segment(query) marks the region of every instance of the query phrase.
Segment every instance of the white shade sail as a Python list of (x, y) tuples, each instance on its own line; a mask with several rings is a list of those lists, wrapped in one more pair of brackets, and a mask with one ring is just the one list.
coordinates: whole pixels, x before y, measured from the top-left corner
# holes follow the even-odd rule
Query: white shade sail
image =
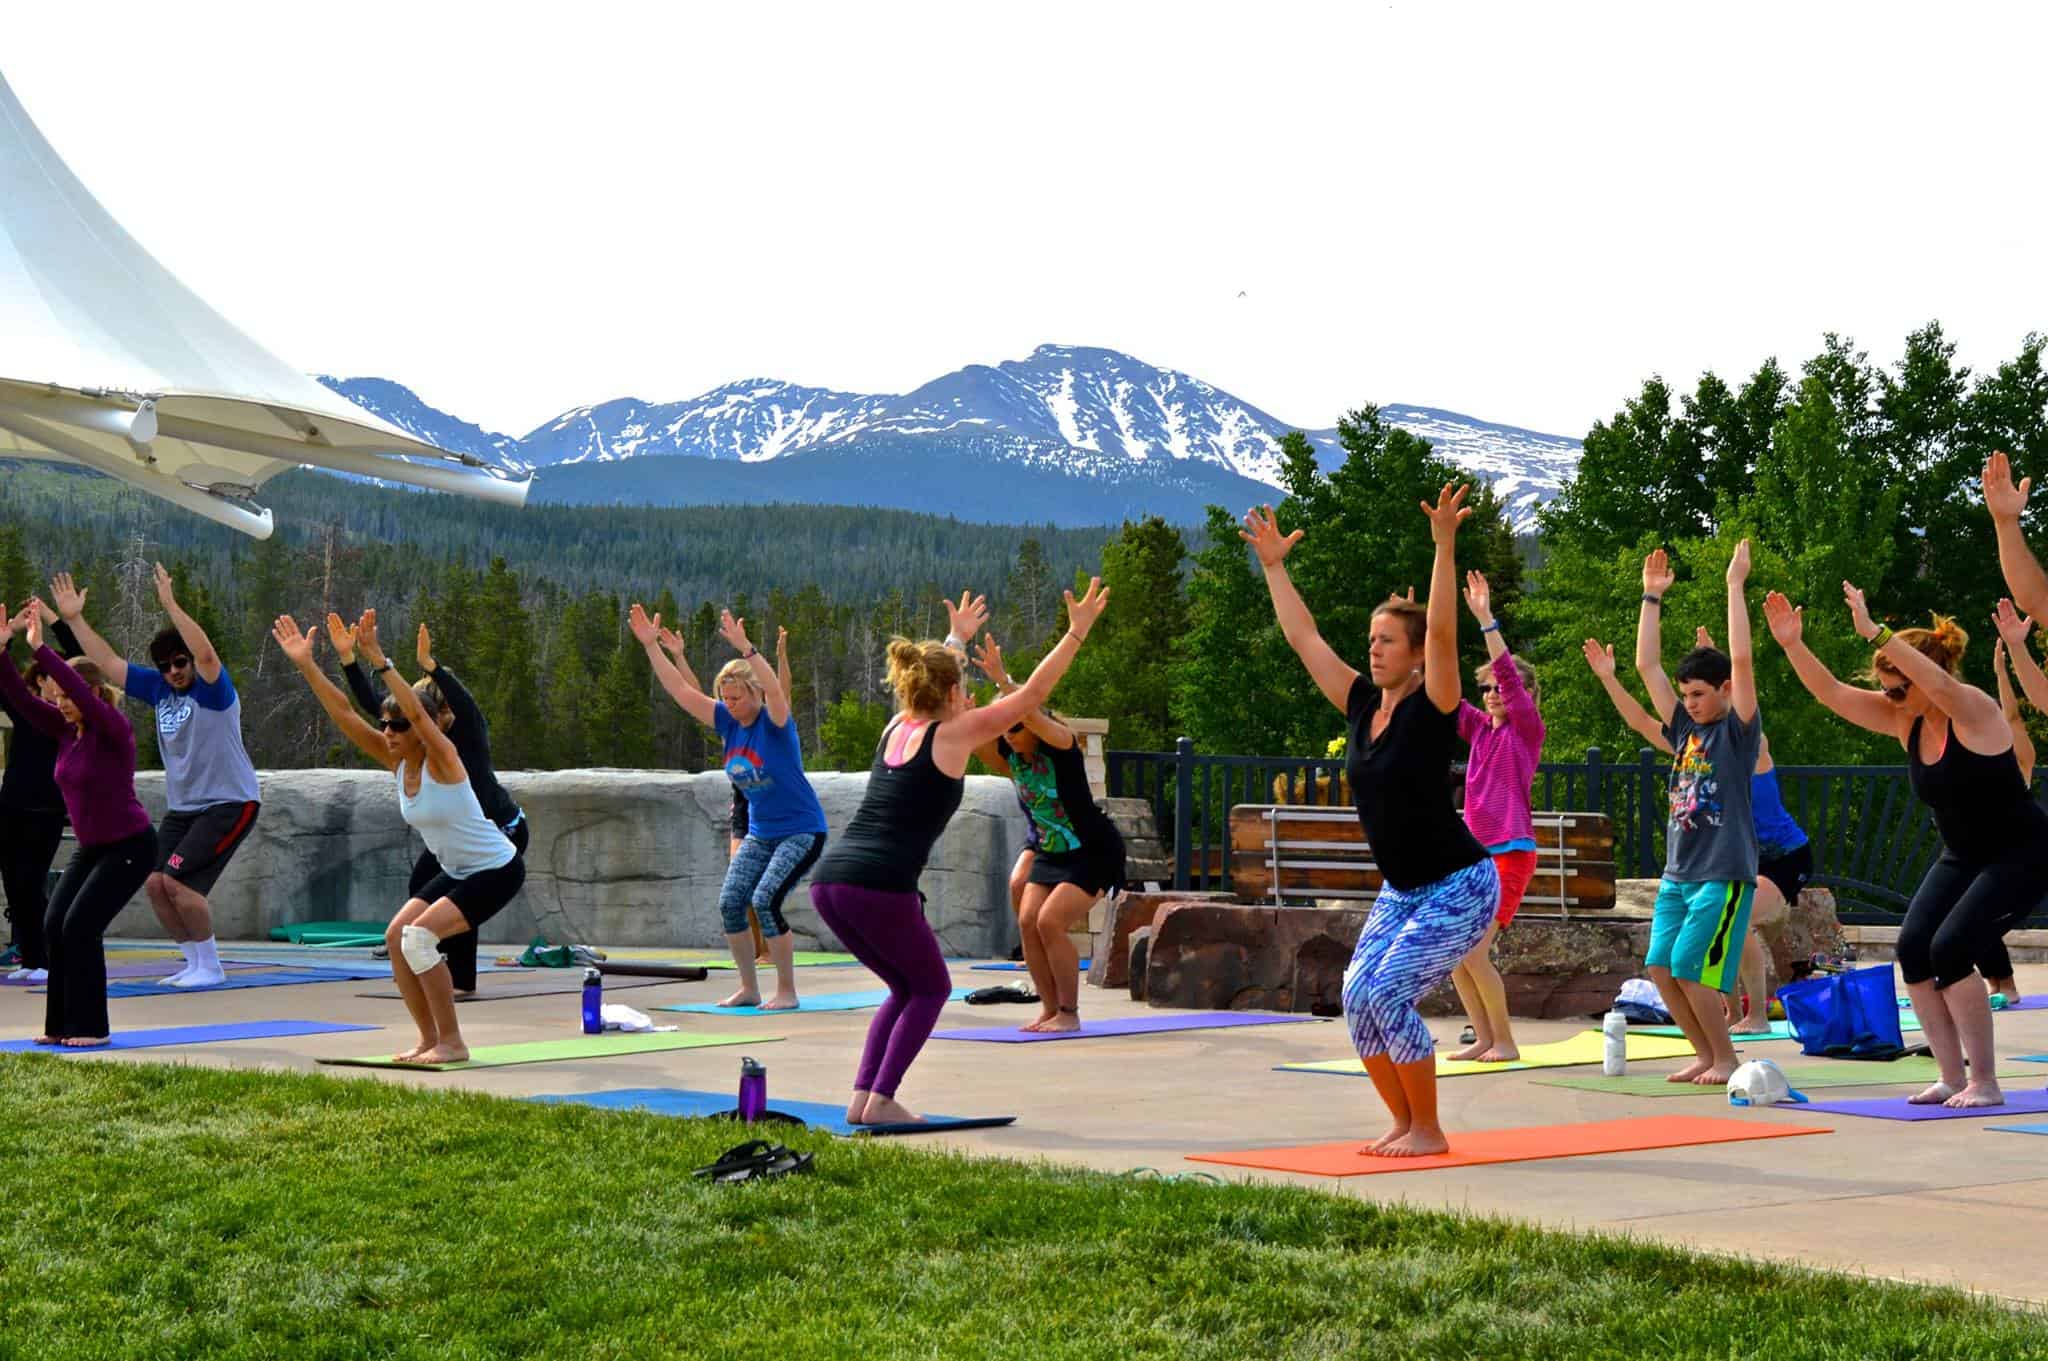
[(272, 532), (272, 515), (256, 503), (257, 488), (276, 473), (306, 465), (523, 505), (530, 483), (501, 476), (481, 459), (424, 443), (349, 402), (256, 344), (162, 267), (108, 214), (55, 154), (0, 76), (0, 459), (44, 459), (81, 464), (260, 539)]

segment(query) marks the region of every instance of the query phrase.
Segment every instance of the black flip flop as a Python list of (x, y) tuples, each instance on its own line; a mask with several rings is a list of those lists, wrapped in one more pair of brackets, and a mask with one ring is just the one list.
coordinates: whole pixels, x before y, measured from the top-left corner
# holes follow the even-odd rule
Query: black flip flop
[(1039, 1003), (1042, 998), (1034, 991), (1014, 985), (999, 985), (978, 989), (967, 994), (963, 1001), (975, 1005), (1006, 1003)]
[(748, 1181), (773, 1160), (780, 1146), (771, 1145), (764, 1140), (752, 1140), (725, 1151), (713, 1164), (693, 1170), (693, 1177), (722, 1182)]

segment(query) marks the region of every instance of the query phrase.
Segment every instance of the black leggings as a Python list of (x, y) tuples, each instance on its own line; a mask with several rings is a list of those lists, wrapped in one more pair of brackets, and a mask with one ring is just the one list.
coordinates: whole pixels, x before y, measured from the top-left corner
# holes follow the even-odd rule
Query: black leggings
[(148, 828), (120, 842), (78, 849), (50, 900), (45, 919), (45, 936), (50, 959), (46, 1001), (45, 1033), (56, 1039), (102, 1037), (111, 1033), (107, 1007), (105, 959), (102, 942), (103, 933), (156, 868), (158, 844), (154, 828)]
[[(453, 989), (460, 992), (474, 991), (477, 985), (478, 953), (479, 940), (477, 931), (473, 929), (440, 939), (437, 947), (447, 964)], [(432, 852), (423, 850), (410, 877), (408, 897), (419, 897), (423, 889), (443, 872)], [(522, 857), (530, 841), (530, 825), (522, 811), (510, 827), (502, 828)]]
[(1973, 864), (1946, 852), (1927, 872), (1908, 907), (1898, 935), (1896, 951), (1902, 978), (1908, 985), (1932, 979), (1943, 989), (1970, 976), (1982, 965), (1988, 969), (2003, 966), (2002, 976), (2010, 976), (2010, 963), (2001, 936), (2026, 917), (2048, 891), (2048, 847), (2028, 847), (2003, 860)]
[(65, 823), (64, 815), (7, 812), (5, 833), (0, 835), (0, 890), (4, 890), (13, 938), (20, 952), (21, 966), (35, 970), (49, 967), (44, 937), (44, 919), (48, 906), (48, 873), (60, 846)]

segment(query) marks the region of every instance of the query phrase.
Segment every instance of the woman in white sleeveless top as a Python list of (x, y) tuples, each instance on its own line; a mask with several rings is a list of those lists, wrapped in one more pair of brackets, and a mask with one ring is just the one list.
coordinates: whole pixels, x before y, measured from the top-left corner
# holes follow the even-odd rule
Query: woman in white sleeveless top
[[(343, 692), (322, 672), (313, 658), (318, 635), (304, 635), (290, 616), (278, 617), (272, 635), (303, 676), (332, 721), (359, 750), (394, 774), (401, 813), (439, 862), (442, 873), (408, 899), (393, 918), (385, 934), (395, 981), (420, 1034), (418, 1045), (393, 1057), (400, 1063), (436, 1064), (465, 1061), (470, 1054), (459, 1031), (451, 981), (437, 948), (439, 940), (478, 928), (517, 895), (526, 873), (522, 857), (506, 834), (485, 816), (455, 748), (438, 723), (438, 698), (415, 690), (387, 660), (380, 672), (388, 688), (379, 731), (358, 715)], [(367, 656), (383, 655), (375, 645), (375, 610), (363, 614), (357, 636), (368, 641)]]

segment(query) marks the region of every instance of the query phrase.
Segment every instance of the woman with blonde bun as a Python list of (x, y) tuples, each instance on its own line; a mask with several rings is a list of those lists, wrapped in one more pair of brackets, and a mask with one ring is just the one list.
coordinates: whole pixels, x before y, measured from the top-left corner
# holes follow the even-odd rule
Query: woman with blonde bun
[(1093, 578), (1081, 600), (1065, 593), (1069, 628), (1024, 684), (979, 709), (963, 685), (963, 653), (986, 618), (985, 602), (964, 595), (959, 606), (948, 604), (953, 626), (947, 642), (891, 640), (887, 674), (900, 706), (881, 736), (861, 804), (833, 848), (818, 865), (809, 890), (818, 915), (856, 958), (886, 982), (890, 995), (871, 1021), (846, 1118), (853, 1125), (913, 1123), (921, 1119), (897, 1100), (898, 1085), (933, 1028), (951, 991), (951, 979), (938, 941), (925, 919), (917, 883), (934, 844), (961, 802), (966, 766), (974, 751), (1044, 705), (1108, 600), (1109, 591)]
[(1895, 949), (1902, 977), (1940, 1071), (1940, 1080), (1909, 1100), (1958, 1108), (1996, 1106), (2005, 1103), (1995, 1075), (1992, 1010), (1977, 966), (1999, 941), (2015, 903), (2035, 904), (2048, 889), (2048, 814), (2033, 799), (2021, 774), (2007, 717), (1997, 698), (1958, 679), (1968, 637), (1953, 619), (1936, 615), (1931, 628), (1890, 629), (1873, 621), (1861, 590), (1844, 581), (1844, 593), (1856, 631), (1875, 649), (1868, 677), (1877, 689), (1853, 687), (1835, 678), (1803, 641), (1802, 612), (1776, 591), (1766, 598), (1766, 619), (1802, 682), (1826, 707), (1851, 723), (1899, 740), (1907, 752), (1910, 787), (1929, 808), (1942, 838), (1942, 854), (1928, 870), (1907, 909)]

